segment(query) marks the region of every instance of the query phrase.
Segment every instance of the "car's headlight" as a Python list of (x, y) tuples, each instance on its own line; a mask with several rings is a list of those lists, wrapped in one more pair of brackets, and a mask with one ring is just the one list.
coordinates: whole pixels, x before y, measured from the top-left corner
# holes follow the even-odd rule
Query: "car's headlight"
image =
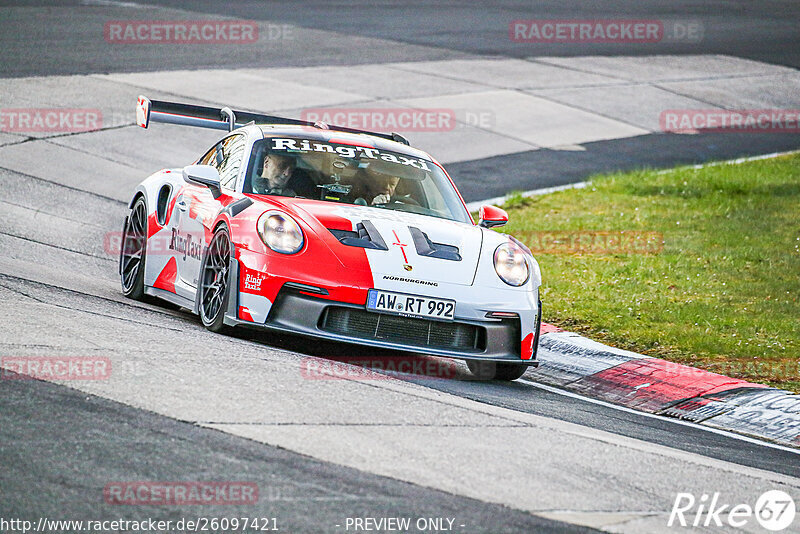
[(512, 286), (520, 286), (524, 284), (528, 281), (530, 274), (530, 270), (525, 251), (512, 240), (497, 247), (494, 254), (494, 267), (499, 277), (506, 283)]
[(267, 211), (261, 215), (257, 222), (257, 230), (262, 240), (268, 247), (274, 251), (285, 254), (293, 254), (299, 252), (303, 246), (304, 242), (303, 233), (299, 225), (289, 216), (278, 211)]

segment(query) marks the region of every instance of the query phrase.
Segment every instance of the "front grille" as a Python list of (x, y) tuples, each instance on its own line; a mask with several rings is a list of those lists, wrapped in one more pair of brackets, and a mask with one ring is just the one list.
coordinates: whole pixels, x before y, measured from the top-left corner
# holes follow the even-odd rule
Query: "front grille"
[(484, 328), (466, 323), (437, 321), (376, 313), (363, 310), (333, 306), (326, 308), (321, 319), (321, 328), (330, 332), (365, 339), (372, 339), (420, 347), (481, 351), (485, 350), (486, 336)]

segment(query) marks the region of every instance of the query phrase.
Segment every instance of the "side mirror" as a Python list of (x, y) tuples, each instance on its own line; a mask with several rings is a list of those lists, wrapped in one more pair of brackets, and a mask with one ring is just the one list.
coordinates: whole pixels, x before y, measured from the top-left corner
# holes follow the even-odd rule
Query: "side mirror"
[(508, 221), (508, 214), (503, 209), (489, 205), (483, 205), (479, 211), (479, 226), (486, 228), (490, 228), (504, 226)]
[(221, 193), (220, 183), (221, 179), (218, 171), (215, 167), (208, 165), (191, 165), (183, 168), (182, 174), (185, 182), (193, 184), (208, 187), (215, 198), (219, 197)]

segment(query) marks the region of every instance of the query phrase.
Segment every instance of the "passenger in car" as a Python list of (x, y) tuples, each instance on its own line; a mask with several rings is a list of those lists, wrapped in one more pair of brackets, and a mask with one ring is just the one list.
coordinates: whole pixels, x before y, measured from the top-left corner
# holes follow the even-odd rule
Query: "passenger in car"
[(395, 193), (400, 177), (374, 172), (362, 172), (353, 195), (356, 197), (355, 204), (366, 205), (371, 205), (388, 204)]
[(381, 173), (373, 183), (374, 187), (373, 191), (377, 192), (370, 203), (372, 205), (389, 203), (394, 195), (399, 181), (399, 177), (382, 174)]

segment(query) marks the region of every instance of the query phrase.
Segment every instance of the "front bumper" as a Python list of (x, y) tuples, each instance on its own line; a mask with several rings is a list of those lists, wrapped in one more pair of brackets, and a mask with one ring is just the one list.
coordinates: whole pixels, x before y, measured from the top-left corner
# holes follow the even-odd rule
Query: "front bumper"
[[(224, 321), (225, 325), (287, 333), (361, 345), (470, 360), (496, 361), (538, 366), (536, 359), (536, 346), (533, 347), (533, 358), (526, 360), (521, 359), (520, 319), (495, 319), (482, 321), (459, 319), (453, 322), (448, 322), (402, 317), (366, 311), (365, 306), (316, 297), (294, 287), (284, 285), (272, 305), (264, 324), (239, 319), (239, 283), (238, 262), (233, 260), (229, 273), (229, 287), (235, 290), (228, 300), (228, 306)], [(539, 327), (537, 323), (535, 338), (538, 342)]]
[[(295, 288), (284, 286), (273, 303), (266, 320), (263, 324), (243, 320), (238, 317), (238, 262), (232, 261), (229, 287), (235, 289), (236, 298), (229, 298), (225, 321), (225, 325), (287, 333), (361, 345), (463, 359), (508, 362), (537, 366), (535, 346), (533, 358), (526, 360), (520, 359), (520, 319), (503, 319), (487, 321), (460, 320), (446, 322), (394, 316), (366, 311), (364, 306), (315, 297)], [(538, 341), (539, 325), (536, 329)]]

